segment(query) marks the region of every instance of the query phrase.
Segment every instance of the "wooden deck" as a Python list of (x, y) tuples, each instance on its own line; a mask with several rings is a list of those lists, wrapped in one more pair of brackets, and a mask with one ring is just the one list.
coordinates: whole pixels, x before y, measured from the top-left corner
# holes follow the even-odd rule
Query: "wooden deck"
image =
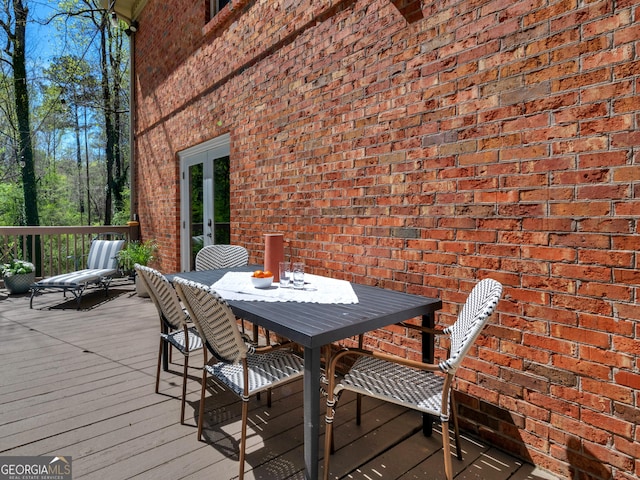
[[(0, 289), (0, 456), (53, 455), (73, 457), (73, 479), (229, 479), (237, 477), (237, 456), (240, 422), (240, 404), (236, 397), (212, 385), (217, 394), (206, 399), (207, 443), (197, 441), (196, 427), (199, 398), (201, 354), (192, 357), (187, 403), (187, 425), (180, 425), (181, 355), (174, 356), (170, 372), (161, 373), (161, 394), (154, 393), (159, 327), (156, 311), (150, 301), (136, 296), (130, 283), (114, 283), (107, 300), (101, 292), (87, 294), (78, 312), (72, 299), (65, 303), (61, 293), (53, 292), (37, 297), (30, 311), (28, 296), (8, 296)], [(336, 451), (331, 464), (332, 478), (361, 479), (443, 479), (439, 432), (428, 438), (422, 436), (420, 414), (365, 398), (363, 424), (355, 427), (353, 398), (344, 395), (336, 415)], [(274, 391), (272, 408), (252, 398), (245, 479), (303, 479), (302, 418), (302, 382)], [(465, 436), (463, 440), (464, 461), (453, 460), (457, 479), (546, 479), (555, 478), (488, 445)]]

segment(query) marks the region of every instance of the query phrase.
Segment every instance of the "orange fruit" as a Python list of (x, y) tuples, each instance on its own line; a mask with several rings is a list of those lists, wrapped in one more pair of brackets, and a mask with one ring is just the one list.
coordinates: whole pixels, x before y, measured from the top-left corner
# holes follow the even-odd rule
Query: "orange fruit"
[(268, 270), (267, 270), (263, 272), (263, 278), (267, 278), (273, 276), (273, 273)]
[(262, 278), (263, 276), (263, 271), (259, 270), (255, 270), (257, 271), (254, 271), (252, 276), (258, 278)]

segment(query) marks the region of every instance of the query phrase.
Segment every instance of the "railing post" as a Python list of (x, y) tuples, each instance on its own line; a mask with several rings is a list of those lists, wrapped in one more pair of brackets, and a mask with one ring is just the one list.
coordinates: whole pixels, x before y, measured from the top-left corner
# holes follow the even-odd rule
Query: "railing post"
[(132, 241), (136, 241), (140, 239), (140, 233), (139, 222), (137, 221), (128, 221), (127, 224), (129, 228), (129, 240)]
[(0, 262), (7, 262), (14, 258), (19, 258), (30, 261), (38, 267), (36, 277), (45, 277), (72, 271), (78, 268), (74, 262), (69, 263), (71, 258), (83, 258), (88, 248), (88, 241), (96, 235), (117, 233), (134, 240), (140, 237), (139, 224), (132, 226), (126, 225), (112, 226), (0, 226)]

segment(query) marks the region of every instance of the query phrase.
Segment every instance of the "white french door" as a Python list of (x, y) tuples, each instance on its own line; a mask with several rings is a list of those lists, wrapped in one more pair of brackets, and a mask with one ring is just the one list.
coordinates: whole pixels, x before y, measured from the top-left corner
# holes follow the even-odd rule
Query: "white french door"
[(190, 271), (194, 269), (195, 254), (206, 245), (229, 243), (230, 233), (229, 184), (229, 133), (221, 136), (186, 150), (179, 152), (180, 164), (181, 240), (181, 271)]

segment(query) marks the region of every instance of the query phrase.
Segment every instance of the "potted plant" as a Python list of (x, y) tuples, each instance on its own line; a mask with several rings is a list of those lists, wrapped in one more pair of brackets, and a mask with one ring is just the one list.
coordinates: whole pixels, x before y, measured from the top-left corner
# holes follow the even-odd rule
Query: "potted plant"
[(1, 273), (5, 286), (9, 291), (10, 294), (28, 293), (30, 286), (35, 280), (35, 267), (31, 262), (15, 259), (8, 263), (4, 264), (0, 266)]
[(155, 240), (148, 240), (144, 242), (136, 241), (129, 242), (126, 247), (121, 250), (118, 254), (118, 261), (121, 269), (135, 279), (136, 291), (139, 296), (148, 297), (149, 295), (141, 282), (136, 278), (134, 265), (138, 264), (146, 266), (155, 259), (154, 255), (157, 249), (157, 244)]

